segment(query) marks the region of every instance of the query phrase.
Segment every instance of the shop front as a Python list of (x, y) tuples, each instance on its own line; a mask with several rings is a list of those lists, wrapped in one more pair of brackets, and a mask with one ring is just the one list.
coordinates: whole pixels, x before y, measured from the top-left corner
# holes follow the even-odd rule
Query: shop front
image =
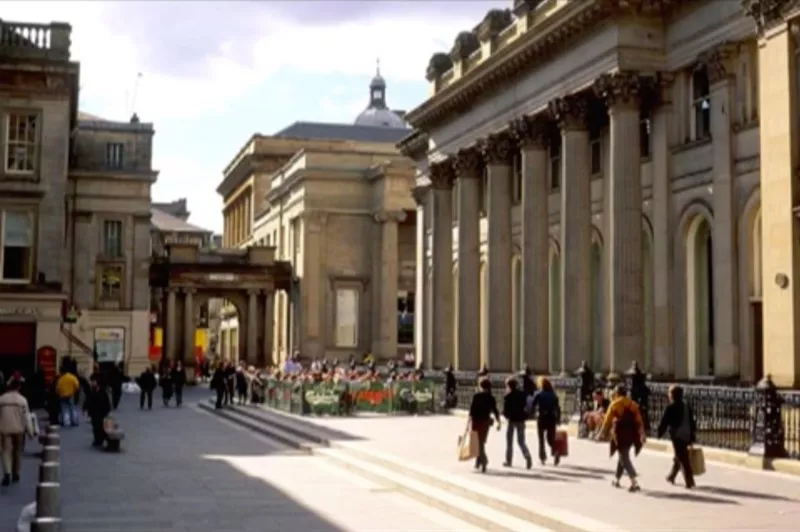
[(56, 352), (63, 343), (63, 337), (61, 333), (61, 307), (63, 298), (59, 295), (46, 297), (38, 294), (31, 296), (4, 295), (0, 299), (0, 372), (7, 377), (17, 372), (29, 379), (37, 370), (37, 354), (40, 348), (47, 347)]

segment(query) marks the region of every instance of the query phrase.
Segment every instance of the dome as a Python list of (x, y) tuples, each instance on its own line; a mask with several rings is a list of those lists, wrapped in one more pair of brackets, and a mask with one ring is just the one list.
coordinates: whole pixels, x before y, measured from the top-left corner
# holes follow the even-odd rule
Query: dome
[(396, 113), (388, 109), (376, 109), (370, 107), (359, 114), (355, 121), (355, 125), (379, 127), (405, 128), (408, 126), (403, 119), (399, 117)]
[(371, 81), (369, 86), (370, 96), (368, 107), (358, 115), (354, 123), (355, 125), (377, 127), (404, 128), (408, 127), (403, 118), (389, 108), (386, 102), (386, 83), (384, 78), (380, 75), (379, 62), (376, 74)]

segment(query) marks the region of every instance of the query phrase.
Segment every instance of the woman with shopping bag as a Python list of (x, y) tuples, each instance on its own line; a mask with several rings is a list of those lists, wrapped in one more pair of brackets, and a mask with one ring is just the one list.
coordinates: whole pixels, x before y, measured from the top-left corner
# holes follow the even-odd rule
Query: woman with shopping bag
[(478, 440), (478, 455), (475, 462), (475, 469), (479, 469), (485, 473), (488, 465), (488, 459), (485, 452), (485, 446), (489, 429), (495, 420), (499, 431), (501, 426), (500, 419), (500, 415), (497, 406), (496, 401), (491, 392), (491, 381), (484, 377), (479, 382), (479, 389), (473, 396), (469, 412), (469, 418), (472, 430), (476, 433)]
[[(666, 478), (669, 483), (674, 484), (678, 473), (682, 470), (686, 488), (690, 489), (695, 486), (694, 478), (695, 474), (702, 474), (704, 470), (704, 462), (701, 449), (696, 449), (691, 446), (695, 443), (696, 431), (696, 422), (692, 410), (684, 400), (684, 389), (677, 385), (672, 385), (668, 392), (670, 403), (665, 409), (656, 434), (660, 438), (669, 430), (674, 453), (672, 468)], [(693, 467), (692, 454), (698, 468)], [(699, 470), (702, 463), (703, 471)]]

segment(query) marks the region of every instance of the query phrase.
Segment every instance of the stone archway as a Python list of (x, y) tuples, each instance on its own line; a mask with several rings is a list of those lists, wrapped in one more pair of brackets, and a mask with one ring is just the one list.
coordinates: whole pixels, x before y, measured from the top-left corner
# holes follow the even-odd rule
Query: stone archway
[(163, 329), (165, 339), (162, 358), (183, 361), (186, 366), (194, 365), (194, 338), (197, 312), (203, 301), (212, 298), (224, 298), (236, 307), (240, 321), (244, 326), (243, 341), (237, 342), (239, 359), (261, 368), (273, 363), (273, 333), (275, 295), (278, 290), (291, 295), (292, 279), (290, 263), (275, 260), (275, 249), (271, 247), (251, 247), (245, 250), (200, 251), (197, 246), (186, 244), (173, 244), (168, 246), (166, 257), (156, 257), (150, 267), (150, 287), (160, 293), (160, 307), (157, 318)]

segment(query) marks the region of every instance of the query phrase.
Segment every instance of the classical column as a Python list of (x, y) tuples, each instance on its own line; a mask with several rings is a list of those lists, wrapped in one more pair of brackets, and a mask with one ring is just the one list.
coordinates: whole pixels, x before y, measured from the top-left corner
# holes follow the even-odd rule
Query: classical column
[(248, 364), (252, 364), (256, 363), (257, 353), (258, 310), (257, 306), (258, 290), (252, 289), (248, 291), (247, 329), (246, 336), (246, 360)]
[(652, 358), (652, 367), (646, 369), (656, 375), (674, 375), (673, 329), (672, 310), (673, 241), (671, 207), (671, 165), (670, 140), (672, 115), (673, 111), (671, 93), (673, 77), (666, 73), (661, 73), (657, 79), (659, 95), (658, 103), (652, 114), (651, 122), (652, 198), (653, 254), (653, 281), (654, 317), (653, 324), (654, 352)]
[(431, 287), (432, 309), (431, 323), (432, 347), (432, 362), (434, 368), (443, 368), (453, 362), (453, 291), (452, 272), (453, 268), (452, 201), (452, 191), (454, 175), (453, 163), (449, 160), (431, 163), (430, 170), (431, 189), (430, 210), (432, 218), (432, 276)]
[(512, 131), (520, 146), (522, 158), (522, 189), (521, 193), (522, 207), (521, 219), (522, 247), (521, 303), (522, 343), (521, 348), (522, 360), (537, 374), (549, 374), (549, 233), (547, 172), (549, 160), (547, 149), (549, 123), (541, 116), (533, 117), (527, 116), (512, 122)]
[(376, 356), (388, 359), (397, 359), (397, 343), (398, 315), (397, 304), (399, 265), (399, 230), (398, 225), (406, 219), (406, 214), (402, 211), (384, 211), (375, 214), (375, 221), (381, 224), (380, 276), (379, 295), (380, 305), (378, 310), (379, 318), (379, 350)]
[(587, 105), (585, 97), (578, 95), (572, 95), (551, 102), (550, 110), (561, 130), (562, 141), (561, 162), (561, 204), (560, 221), (562, 258), (561, 263), (561, 322), (562, 372), (572, 373), (591, 352), (591, 198), (589, 138), (586, 119)]
[(274, 322), (274, 305), (275, 299), (273, 290), (267, 290), (264, 294), (264, 310), (263, 315), (264, 319), (263, 352), (263, 360), (259, 360), (259, 366), (264, 367), (275, 363), (273, 348)]
[(714, 374), (719, 378), (739, 376), (738, 321), (738, 296), (737, 210), (735, 202), (735, 190), (734, 137), (732, 131), (732, 119), (735, 106), (735, 67), (733, 63), (737, 52), (735, 45), (723, 45), (701, 57), (701, 61), (706, 67), (710, 84), (710, 116), (713, 162), (713, 193), (712, 200), (714, 217), (712, 235), (713, 286), (714, 300)]
[(426, 305), (426, 285), (427, 237), (425, 227), (425, 205), (429, 187), (417, 186), (412, 189), (412, 194), (417, 205), (416, 226), (416, 261), (415, 294), (414, 337), (415, 359), (417, 364), (422, 363), (427, 351), (425, 320), (429, 311)]
[(186, 288), (184, 291), (184, 312), (183, 343), (183, 361), (185, 365), (193, 365), (194, 357), (195, 324), (194, 301), (194, 293), (197, 291), (193, 288)]
[(640, 79), (637, 72), (622, 72), (602, 75), (595, 83), (595, 91), (606, 103), (610, 119), (610, 177), (609, 192), (608, 233), (605, 237), (606, 247), (609, 257), (607, 276), (609, 295), (606, 303), (611, 331), (610, 356), (610, 372), (620, 374), (630, 368), (633, 361), (643, 364), (644, 348), (644, 333), (642, 221), (641, 155), (640, 150)]
[(173, 288), (167, 288), (166, 321), (166, 348), (162, 355), (165, 358), (172, 359), (176, 354), (176, 342), (177, 338), (176, 321), (176, 295), (177, 289)]
[(517, 364), (514, 359), (512, 345), (512, 252), (511, 229), (511, 181), (513, 169), (512, 159), (515, 149), (515, 145), (509, 133), (505, 132), (490, 135), (481, 145), (488, 173), (488, 193), (487, 208), (488, 230), (487, 246), (488, 250), (487, 273), (487, 306), (488, 366), (499, 371), (513, 371)]
[(458, 277), (457, 281), (458, 297), (457, 329), (458, 343), (458, 352), (456, 356), (456, 365), (458, 370), (477, 371), (480, 366), (480, 332), (481, 328), (480, 279), (480, 182), (484, 169), (484, 165), (481, 153), (477, 148), (473, 147), (458, 151), (455, 163), (459, 183), (457, 189), (458, 231)]
[(328, 214), (322, 211), (310, 210), (303, 214), (304, 237), (303, 246), (303, 279), (297, 304), (301, 306), (303, 312), (302, 329), (304, 355), (310, 357), (323, 357), (325, 348), (325, 338), (324, 325), (326, 321), (325, 291), (326, 283), (326, 237)]

